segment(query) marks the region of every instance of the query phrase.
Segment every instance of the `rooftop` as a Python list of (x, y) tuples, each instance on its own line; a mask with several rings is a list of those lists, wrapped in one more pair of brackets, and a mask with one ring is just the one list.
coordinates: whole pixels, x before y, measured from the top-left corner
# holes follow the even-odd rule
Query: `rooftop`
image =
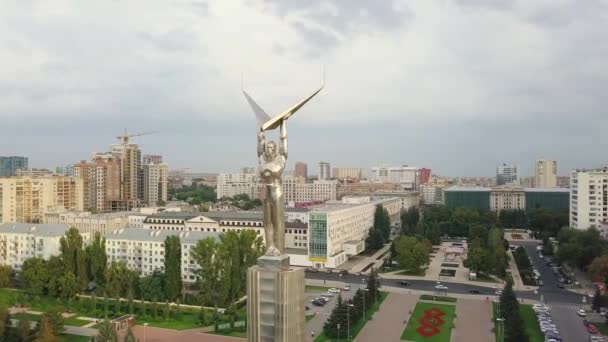
[(51, 237), (58, 237), (63, 236), (68, 229), (68, 225), (64, 224), (45, 224), (23, 223), (5, 223), (0, 226), (0, 233), (12, 233), (31, 234), (36, 236)]
[(218, 240), (220, 233), (214, 232), (202, 232), (194, 231), (190, 232), (180, 231), (156, 230), (152, 230), (141, 228), (125, 228), (123, 229), (115, 230), (106, 234), (106, 240), (122, 240), (145, 241), (155, 241), (162, 242), (169, 236), (179, 235), (181, 243), (190, 243), (194, 244), (200, 240), (208, 237), (212, 237)]
[(253, 221), (263, 221), (263, 213), (258, 211), (217, 211), (215, 212), (204, 212), (199, 216), (204, 216), (214, 220), (230, 220)]
[(443, 191), (454, 192), (482, 192), (501, 191), (505, 191), (514, 190), (527, 192), (546, 193), (569, 193), (571, 189), (565, 188), (535, 188), (515, 186), (511, 186), (487, 187), (471, 187), (455, 186), (447, 188)]

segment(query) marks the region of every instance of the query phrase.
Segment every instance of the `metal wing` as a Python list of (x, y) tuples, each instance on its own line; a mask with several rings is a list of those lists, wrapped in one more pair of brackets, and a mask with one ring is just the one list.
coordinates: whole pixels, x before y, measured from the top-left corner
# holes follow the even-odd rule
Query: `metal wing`
[(303, 106), (321, 91), (325, 86), (321, 86), (318, 90), (316, 90), (313, 94), (302, 100), (298, 103), (288, 109), (265, 122), (262, 126), (262, 130), (270, 130), (275, 128), (279, 125), (282, 120), (286, 120)]
[(248, 95), (244, 90), (243, 93), (245, 97), (255, 114), (258, 122), (258, 125), (261, 127), (271, 119), (269, 115)]

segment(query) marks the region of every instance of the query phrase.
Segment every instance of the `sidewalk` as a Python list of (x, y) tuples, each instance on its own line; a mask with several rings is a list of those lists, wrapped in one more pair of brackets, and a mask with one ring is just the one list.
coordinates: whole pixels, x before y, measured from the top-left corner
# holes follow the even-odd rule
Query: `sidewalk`
[(519, 270), (516, 263), (515, 262), (511, 251), (509, 250), (507, 254), (509, 258), (509, 269), (511, 276), (513, 280), (513, 286), (514, 290), (536, 290), (539, 288), (536, 286), (530, 286), (524, 285), (520, 275)]
[[(375, 264), (373, 267), (377, 269), (381, 267), (384, 260), (384, 258), (376, 259), (381, 255), (386, 252), (390, 249), (390, 244), (387, 245), (380, 249), (375, 253), (371, 256), (367, 257), (352, 267), (350, 271), (352, 273), (356, 273), (360, 272), (365, 268), (371, 263)], [(368, 273), (371, 268), (363, 273)]]

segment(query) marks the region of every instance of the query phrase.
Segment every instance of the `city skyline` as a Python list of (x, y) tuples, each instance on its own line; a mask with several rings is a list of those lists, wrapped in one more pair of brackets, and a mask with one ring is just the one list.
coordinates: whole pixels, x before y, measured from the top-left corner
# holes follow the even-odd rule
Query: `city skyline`
[[(94, 7), (72, 2), (51, 5), (40, 3), (5, 3), (0, 6), (6, 40), (1, 38), (6, 69), (0, 70), (0, 87), (10, 90), (1, 94), (0, 111), (6, 141), (20, 140), (20, 144), (0, 154), (30, 156), (32, 167), (52, 167), (87, 158), (126, 127), (133, 131), (160, 129), (162, 135), (143, 138), (135, 142), (166, 156), (168, 165), (220, 173), (255, 161), (247, 147), (255, 124), (240, 93), (243, 73), (245, 88), (272, 112), (319, 84), (325, 65), (327, 85), (324, 97), (303, 110), (290, 127), (295, 137), (290, 149), (310, 165), (325, 159), (336, 165), (368, 168), (377, 164), (427, 166), (443, 175), (492, 175), (494, 166), (503, 162), (521, 164), (523, 174), (533, 174), (534, 160), (545, 157), (559, 161), (561, 176), (574, 167), (600, 167), (601, 133), (608, 119), (602, 112), (608, 103), (602, 92), (608, 84), (608, 63), (602, 17), (608, 9), (600, 2), (547, 2), (456, 0), (451, 2), (348, 2), (330, 1), (325, 5), (277, 1), (248, 1), (147, 3), (145, 17), (133, 18), (131, 4), (98, 3)], [(30, 138), (21, 142), (24, 133)]]

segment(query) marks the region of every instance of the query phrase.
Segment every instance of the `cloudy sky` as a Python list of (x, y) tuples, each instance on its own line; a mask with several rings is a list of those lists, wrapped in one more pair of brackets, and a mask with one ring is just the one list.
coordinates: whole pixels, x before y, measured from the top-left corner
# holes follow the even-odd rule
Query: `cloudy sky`
[(525, 173), (531, 173), (535, 158), (557, 159), (560, 175), (571, 168), (600, 166), (608, 161), (608, 0), (411, 0), (407, 1), (331, 0), (318, 1), (302, 0), (134, 1), (0, 0), (0, 155), (29, 155), (33, 167), (52, 167), (88, 158), (93, 151), (104, 151), (126, 127), (131, 132), (158, 130), (159, 134), (136, 138), (145, 153), (162, 153), (172, 168), (189, 167), (197, 171), (220, 172), (255, 164), (256, 121), (241, 93), (242, 74), (245, 88), (267, 112), (277, 113), (320, 86), (326, 69), (326, 88), (289, 121), (290, 163), (301, 160), (313, 165), (323, 159), (335, 166), (370, 167), (377, 164), (426, 166), (443, 175), (492, 175), (498, 162), (518, 163)]

